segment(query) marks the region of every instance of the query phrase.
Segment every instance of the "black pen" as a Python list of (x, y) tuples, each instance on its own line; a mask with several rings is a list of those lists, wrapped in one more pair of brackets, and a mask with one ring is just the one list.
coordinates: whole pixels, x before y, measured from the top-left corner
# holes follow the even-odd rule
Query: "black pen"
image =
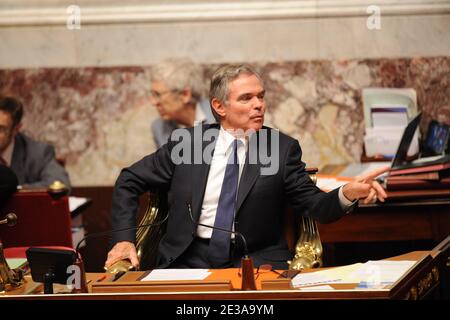
[(125, 271), (119, 271), (119, 272), (115, 274), (112, 280), (112, 281), (116, 281), (117, 280), (127, 272)]

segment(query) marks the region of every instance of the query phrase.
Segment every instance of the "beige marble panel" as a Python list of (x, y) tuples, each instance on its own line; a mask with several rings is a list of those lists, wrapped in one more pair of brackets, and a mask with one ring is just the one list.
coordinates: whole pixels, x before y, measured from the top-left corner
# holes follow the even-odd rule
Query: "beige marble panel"
[(365, 17), (348, 17), (321, 19), (295, 19), (209, 22), (129, 24), (115, 25), (82, 25), (81, 30), (68, 30), (63, 26), (22, 27), (0, 28), (0, 40), (7, 45), (0, 50), (0, 68), (71, 67), (96, 66), (142, 66), (154, 64), (168, 57), (183, 57), (188, 56), (199, 63), (216, 63), (245, 61), (258, 62), (276, 62), (321, 59), (330, 60), (422, 56), (437, 56), (450, 54), (450, 15), (428, 15), (424, 16), (408, 16), (382, 17), (381, 30), (367, 30)]

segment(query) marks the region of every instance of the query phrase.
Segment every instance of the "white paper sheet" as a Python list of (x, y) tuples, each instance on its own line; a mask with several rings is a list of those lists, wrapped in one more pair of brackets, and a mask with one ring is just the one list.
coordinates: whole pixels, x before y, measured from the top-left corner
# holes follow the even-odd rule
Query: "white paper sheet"
[(320, 286), (306, 287), (302, 287), (298, 289), (301, 291), (323, 291), (334, 290), (334, 288), (328, 285), (321, 285)]
[(337, 284), (344, 283), (353, 283), (358, 284), (358, 288), (384, 288), (388, 285), (393, 283), (400, 279), (417, 261), (390, 261), (382, 260), (380, 261), (369, 261), (363, 264), (359, 263), (347, 266), (338, 267), (326, 270), (307, 273), (301, 273), (292, 279), (292, 286), (297, 288), (315, 285)]
[(373, 128), (382, 127), (405, 127), (408, 123), (408, 116), (407, 112), (408, 108), (407, 106), (397, 105), (372, 105), (371, 112), (372, 120), (372, 124)]
[(333, 268), (326, 270), (305, 273), (301, 273), (295, 276), (292, 280), (292, 286), (297, 288), (298, 287), (305, 286), (320, 285), (334, 283), (359, 283), (358, 279), (353, 279), (349, 276), (363, 265), (360, 263), (351, 265)]
[(149, 273), (149, 274), (145, 277), (140, 281), (160, 281), (181, 280), (203, 280), (207, 278), (211, 273), (208, 269), (155, 269)]
[(87, 198), (81, 197), (70, 196), (69, 199), (69, 208), (70, 212), (73, 212), (79, 207), (86, 203), (88, 200)]
[(356, 271), (352, 276), (356, 278), (360, 279), (359, 287), (376, 287), (382, 285), (392, 284), (401, 278), (417, 261), (405, 261), (369, 261)]

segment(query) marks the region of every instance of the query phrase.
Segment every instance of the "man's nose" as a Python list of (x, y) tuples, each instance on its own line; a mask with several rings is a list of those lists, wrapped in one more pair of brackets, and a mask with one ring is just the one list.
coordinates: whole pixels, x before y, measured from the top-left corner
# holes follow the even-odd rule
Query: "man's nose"
[(264, 100), (257, 97), (254, 97), (252, 100), (252, 104), (253, 108), (260, 110), (264, 107)]

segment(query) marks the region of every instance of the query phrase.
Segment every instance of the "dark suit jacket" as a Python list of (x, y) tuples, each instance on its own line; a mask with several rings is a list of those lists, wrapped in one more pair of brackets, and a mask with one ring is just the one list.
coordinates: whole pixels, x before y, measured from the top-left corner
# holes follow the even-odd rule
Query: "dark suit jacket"
[[(0, 165), (0, 209), (5, 202), (17, 189), (18, 181), (16, 176), (12, 170), (8, 167), (1, 164)], [(2, 218), (1, 216), (0, 214), (0, 218)]]
[(56, 161), (54, 147), (46, 143), (36, 141), (21, 133), (18, 133), (15, 138), (15, 144), (11, 164), (11, 168), (17, 176), (20, 184), (26, 187), (47, 187), (56, 180), (63, 182), (70, 189), (70, 181), (67, 173), (63, 167)]
[[(164, 120), (160, 118), (154, 120), (151, 125), (151, 129), (154, 141), (157, 148), (159, 148), (168, 142), (172, 132), (178, 128), (177, 122), (170, 120)], [(202, 110), (206, 118), (204, 122), (211, 124), (216, 122), (216, 121), (212, 113), (209, 101), (207, 99), (203, 99), (199, 101), (198, 105)]]
[[(283, 217), (286, 203), (290, 205), (296, 214), (307, 214), (323, 223), (331, 222), (341, 217), (344, 213), (340, 205), (337, 189), (329, 193), (322, 192), (313, 184), (305, 170), (305, 165), (301, 160), (302, 152), (298, 141), (279, 132), (279, 171), (272, 175), (261, 175), (261, 161), (255, 164), (250, 164), (248, 155), (240, 180), (237, 201), (237, 210), (234, 224), (236, 230), (245, 236), (250, 254), (255, 260), (255, 264), (269, 263), (276, 266), (278, 261), (284, 263), (293, 256), (288, 250), (283, 234)], [(171, 159), (171, 153), (177, 142), (171, 141), (155, 152), (122, 171), (116, 183), (113, 195), (112, 224), (114, 230), (134, 226), (138, 204), (138, 196), (147, 190), (156, 188), (168, 191), (169, 215), (166, 232), (160, 243), (158, 261), (161, 268), (166, 267), (185, 251), (195, 236), (196, 226), (190, 219), (187, 203), (191, 203), (195, 222), (199, 218), (209, 170), (209, 164), (175, 164)], [(135, 230), (113, 234), (112, 244), (122, 240), (135, 241)], [(242, 248), (239, 244), (235, 251), (235, 265), (239, 265), (239, 260), (242, 254)], [(203, 142), (192, 138), (191, 147), (197, 142), (205, 149), (210, 142)], [(219, 128), (218, 124), (202, 125), (203, 131), (209, 128)], [(194, 128), (190, 129), (185, 129), (192, 135)], [(257, 139), (258, 133), (251, 138)], [(255, 144), (249, 143), (250, 147)]]

